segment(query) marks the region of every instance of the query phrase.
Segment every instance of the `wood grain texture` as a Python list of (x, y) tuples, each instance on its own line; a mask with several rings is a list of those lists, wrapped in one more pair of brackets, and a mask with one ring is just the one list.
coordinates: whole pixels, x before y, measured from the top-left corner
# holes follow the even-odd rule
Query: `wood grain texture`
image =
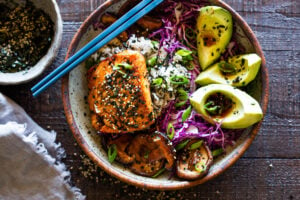
[[(207, 183), (190, 189), (174, 192), (144, 191), (120, 182), (104, 173), (99, 169), (91, 173), (92, 179), (83, 177), (81, 168), (86, 168), (81, 158), (82, 152), (75, 142), (65, 119), (61, 98), (59, 81), (35, 100), (31, 95), (30, 89), (38, 80), (19, 86), (0, 86), (0, 91), (13, 99), (23, 107), (34, 120), (46, 129), (58, 131), (57, 140), (66, 150), (67, 155), (64, 161), (71, 168), (73, 184), (81, 188), (87, 199), (167, 199), (171, 198), (178, 199), (300, 199), (300, 72), (300, 1), (294, 0), (257, 0), (253, 1), (233, 0), (225, 1), (239, 12), (246, 20), (255, 32), (264, 50), (270, 75), (270, 97), (268, 111), (263, 124), (257, 137), (243, 157), (232, 167), (222, 175)], [(104, 0), (58, 0), (64, 21), (64, 33), (62, 45), (57, 58), (54, 63), (40, 78), (44, 76), (63, 62), (70, 41), (82, 22)]]

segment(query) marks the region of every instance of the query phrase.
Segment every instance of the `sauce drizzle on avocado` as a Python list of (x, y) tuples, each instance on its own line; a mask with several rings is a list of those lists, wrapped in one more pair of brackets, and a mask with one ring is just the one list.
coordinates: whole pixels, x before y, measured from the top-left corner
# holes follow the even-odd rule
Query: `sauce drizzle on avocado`
[(218, 116), (222, 117), (226, 116), (226, 114), (230, 112), (230, 111), (233, 107), (234, 102), (229, 98), (224, 95), (224, 94), (218, 92), (214, 94), (213, 94), (208, 97), (204, 106), (205, 109), (210, 116)]

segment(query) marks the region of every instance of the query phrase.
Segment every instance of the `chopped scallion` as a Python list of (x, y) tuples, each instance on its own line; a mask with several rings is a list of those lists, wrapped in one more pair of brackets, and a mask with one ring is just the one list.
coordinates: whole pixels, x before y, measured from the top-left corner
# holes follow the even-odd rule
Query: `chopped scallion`
[(223, 148), (218, 148), (220, 149), (216, 149), (212, 151), (213, 158), (214, 157), (216, 157), (220, 155), (224, 152)]
[(206, 170), (206, 166), (204, 162), (202, 161), (196, 164), (195, 165), (195, 170), (200, 173), (204, 172)]
[(157, 61), (157, 57), (155, 56), (153, 57), (151, 57), (151, 58), (147, 60), (147, 65), (150, 67), (152, 67), (156, 65)]
[(185, 49), (181, 49), (177, 51), (176, 54), (177, 55), (181, 56), (182, 58), (182, 59), (181, 63), (188, 68), (189, 64), (190, 66), (190, 61), (194, 60), (193, 59), (192, 55), (193, 53), (194, 52)]
[(180, 88), (178, 89), (179, 99), (183, 101), (188, 99), (188, 93), (182, 88)]
[(175, 104), (175, 107), (181, 107), (186, 104), (187, 100), (183, 100), (185, 101), (181, 101)]
[(190, 106), (183, 112), (182, 117), (182, 122), (183, 122), (187, 119), (188, 119), (191, 114), (192, 110), (192, 106)]
[(149, 158), (149, 153), (151, 152), (147, 151), (144, 155), (144, 158), (147, 159)]
[(151, 177), (154, 178), (155, 178), (162, 174), (165, 170), (165, 168), (163, 168), (159, 170), (156, 174)]
[(117, 155), (117, 148), (115, 144), (112, 144), (108, 149), (108, 159), (111, 164), (115, 159)]
[(117, 67), (123, 67), (125, 69), (130, 70), (134, 67), (133, 66), (127, 63), (123, 63), (121, 64), (117, 64)]
[(193, 52), (188, 50), (182, 49), (181, 49), (177, 51), (176, 54), (183, 57), (187, 57), (191, 55)]
[(218, 65), (220, 71), (226, 74), (236, 74), (237, 69), (236, 68), (235, 66), (231, 64), (224, 61), (221, 61)]
[(189, 71), (194, 70), (195, 66), (193, 62), (191, 62), (185, 66), (187, 69), (187, 70), (191, 70)]
[(216, 105), (214, 107), (214, 102), (210, 101), (204, 105), (204, 109), (209, 113), (215, 115), (217, 114), (222, 110), (220, 106)]
[(163, 82), (163, 78), (157, 78), (152, 80), (152, 85), (157, 86), (161, 86)]
[(154, 48), (158, 48), (159, 46), (159, 42), (157, 41), (152, 40), (151, 42)]
[(203, 142), (201, 139), (200, 141), (198, 141), (190, 145), (190, 150), (193, 150), (198, 148), (202, 146)]
[(182, 149), (188, 144), (190, 140), (188, 139), (182, 142), (177, 145), (176, 145), (175, 149), (177, 150), (175, 151), (178, 151)]
[(186, 76), (180, 75), (174, 75), (170, 78), (170, 82), (175, 85), (184, 85), (189, 84), (189, 82), (188, 78), (184, 77)]
[(167, 127), (167, 135), (171, 141), (173, 139), (175, 134), (175, 130), (173, 124), (171, 123), (169, 123)]

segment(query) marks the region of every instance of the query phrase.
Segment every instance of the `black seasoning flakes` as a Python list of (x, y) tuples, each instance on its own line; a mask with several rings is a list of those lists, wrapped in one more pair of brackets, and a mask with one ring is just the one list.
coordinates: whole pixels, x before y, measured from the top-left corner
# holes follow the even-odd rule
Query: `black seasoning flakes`
[(0, 3), (0, 72), (10, 73), (27, 70), (35, 65), (47, 52), (51, 44), (54, 34), (53, 23), (48, 15), (40, 9), (36, 8), (33, 3), (27, 0), (24, 5), (19, 5), (11, 1), (5, 1), (5, 3)]

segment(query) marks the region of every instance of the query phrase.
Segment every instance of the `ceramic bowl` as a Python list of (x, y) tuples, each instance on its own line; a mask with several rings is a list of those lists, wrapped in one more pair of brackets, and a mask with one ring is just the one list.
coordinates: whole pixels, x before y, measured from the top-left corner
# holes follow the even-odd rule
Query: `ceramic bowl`
[[(41, 9), (49, 15), (54, 24), (54, 37), (51, 45), (46, 55), (43, 56), (36, 65), (35, 65), (27, 71), (22, 71), (14, 73), (4, 73), (0, 72), (0, 85), (13, 85), (25, 83), (35, 78), (41, 74), (52, 62), (57, 55), (61, 43), (63, 28), (63, 24), (58, 5), (55, 0), (42, 0), (44, 1), (36, 0), (31, 0), (37, 8)], [(24, 3), (24, 0), (13, 0), (17, 3)], [(0, 2), (5, 2), (5, 0), (0, 0)]]
[[(62, 79), (62, 95), (66, 117), (74, 136), (81, 147), (86, 154), (107, 173), (127, 183), (140, 187), (150, 189), (173, 190), (186, 188), (201, 184), (214, 178), (219, 175), (235, 163), (243, 154), (250, 145), (257, 134), (263, 121), (247, 129), (238, 140), (235, 145), (226, 149), (226, 155), (222, 156), (215, 160), (207, 175), (201, 179), (193, 181), (182, 180), (174, 178), (169, 181), (167, 173), (155, 179), (140, 176), (132, 173), (121, 165), (117, 163), (109, 164), (107, 157), (107, 153), (102, 149), (100, 139), (95, 132), (91, 124), (89, 116), (90, 112), (85, 99), (88, 94), (86, 75), (86, 70), (83, 64), (75, 69)], [(247, 24), (231, 7), (222, 1), (214, 0), (210, 0), (211, 4), (220, 6), (231, 12), (235, 23), (238, 42), (242, 44), (248, 53), (255, 52), (262, 58), (262, 64), (261, 69), (256, 79), (252, 82), (252, 86), (255, 87), (255, 91), (252, 95), (259, 101), (264, 113), (266, 113), (268, 98), (268, 74), (263, 53), (258, 41), (250, 27)], [(121, 5), (125, 1), (113, 0), (108, 0), (89, 16), (82, 25), (73, 39), (68, 50), (66, 59), (75, 53), (79, 49), (97, 34), (93, 29), (92, 23), (98, 20), (102, 13), (106, 11), (113, 12), (118, 11)]]

